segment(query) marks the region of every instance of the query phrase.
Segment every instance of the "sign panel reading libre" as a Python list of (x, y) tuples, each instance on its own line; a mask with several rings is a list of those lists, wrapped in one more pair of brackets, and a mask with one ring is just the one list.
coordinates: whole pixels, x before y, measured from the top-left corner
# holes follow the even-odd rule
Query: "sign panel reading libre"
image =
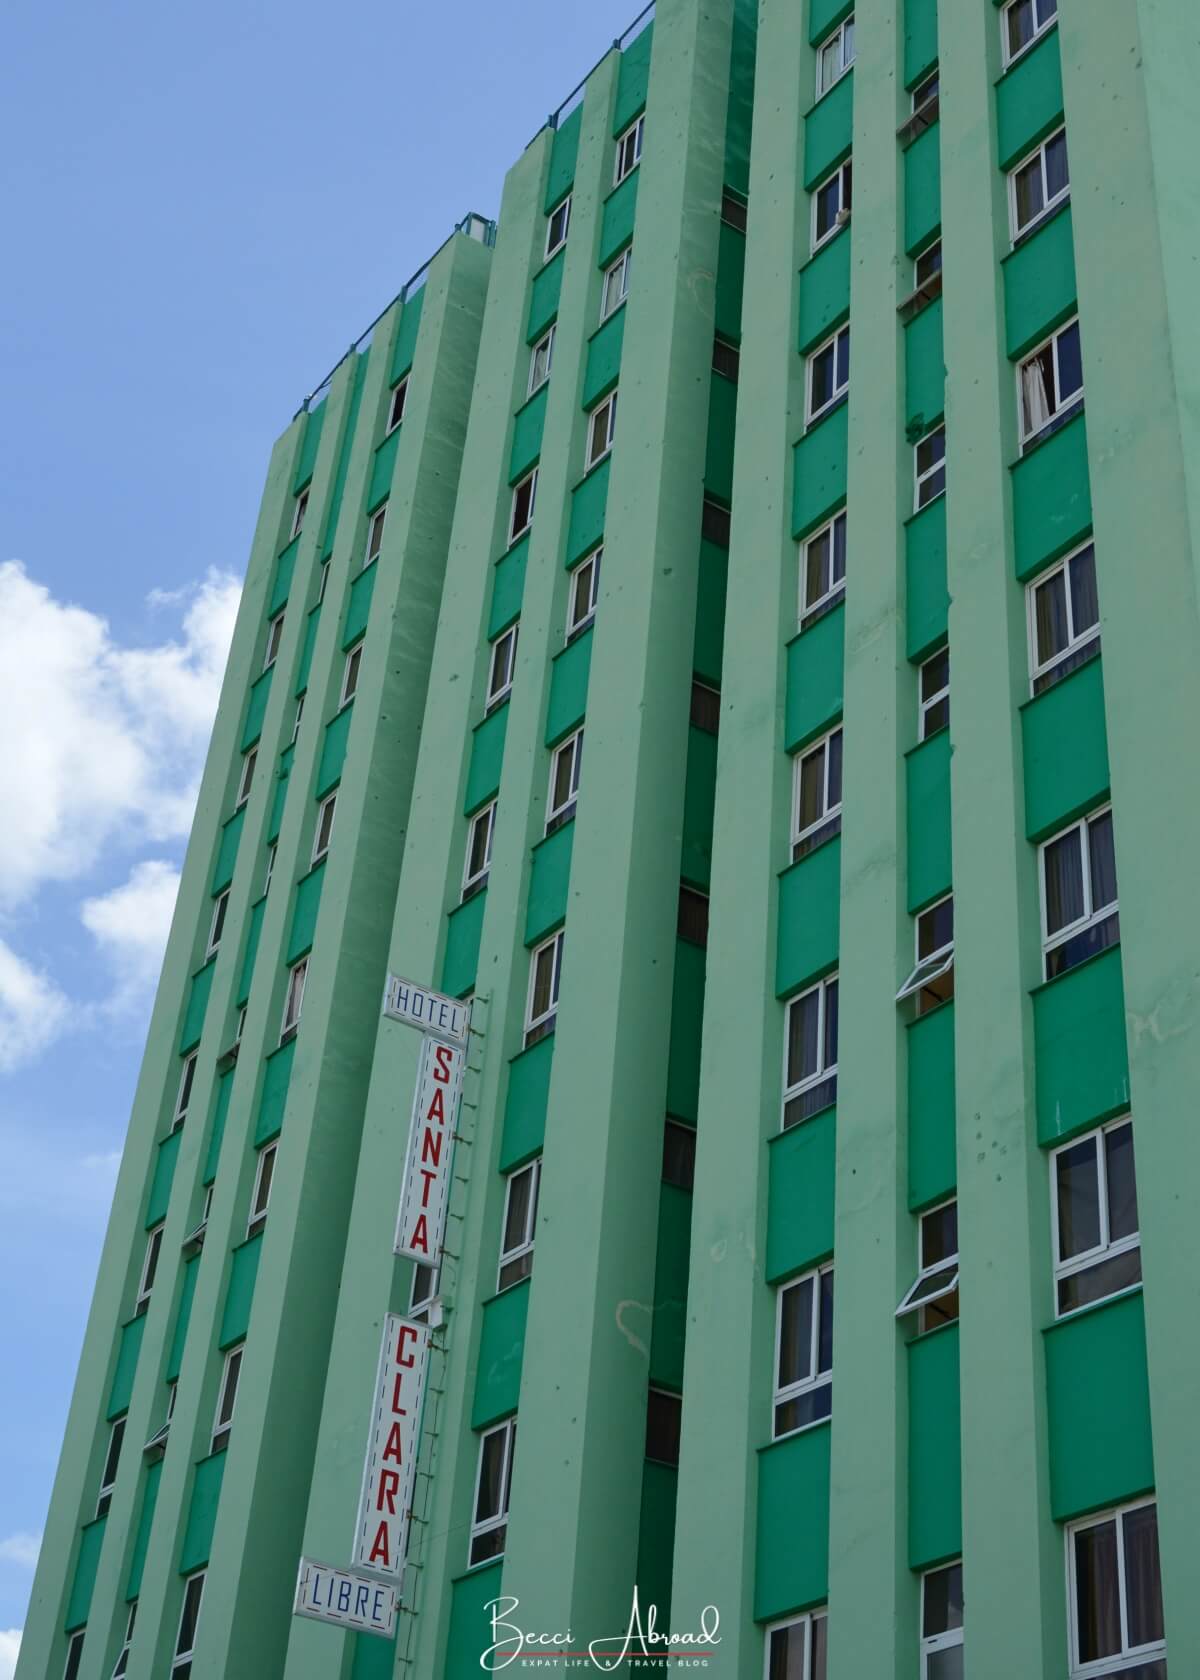
[(377, 1580), (371, 1580), (301, 1557), (294, 1607), (295, 1614), (369, 1632), (390, 1639), (396, 1630), (397, 1594), (393, 1586)]
[(460, 1044), (466, 1044), (470, 1022), (470, 1004), (437, 992), (395, 975), (389, 975), (385, 992), (383, 1012), (387, 1017), (406, 1023)]
[(428, 1036), (423, 1039), (407, 1149), (394, 1248), (395, 1253), (427, 1265), (436, 1265), (444, 1239), (451, 1178), (454, 1133), (466, 1059), (464, 1049)]
[(391, 1314), (386, 1316), (352, 1559), (353, 1565), (398, 1576), (405, 1564), (407, 1526), (414, 1489), (421, 1411), (427, 1368), (429, 1332), (425, 1325)]

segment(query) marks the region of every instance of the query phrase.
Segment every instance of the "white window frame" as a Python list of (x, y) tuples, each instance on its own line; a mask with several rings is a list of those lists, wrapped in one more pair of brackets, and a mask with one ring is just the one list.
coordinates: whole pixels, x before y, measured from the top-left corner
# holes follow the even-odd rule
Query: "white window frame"
[(837, 377), (838, 345), (843, 335), (849, 336), (849, 323), (845, 322), (811, 351), (806, 358), (806, 424), (811, 425), (834, 408), (849, 390), (849, 358), (847, 354), (847, 371), (845, 384), (834, 386), (828, 399), (818, 408), (813, 407), (815, 372), (818, 358), (832, 347), (834, 376), (835, 382)]
[(291, 531), (291, 541), (301, 533), (310, 497), (310, 490), (307, 486), (297, 494), (294, 501), (293, 516)]
[[(776, 1317), (771, 1410), (771, 1440), (786, 1439), (829, 1421), (829, 1415), (813, 1419), (781, 1434), (776, 1432), (776, 1412), (779, 1406), (824, 1387), (832, 1385), (832, 1356), (830, 1370), (817, 1371), (821, 1333), (821, 1280), (834, 1269), (831, 1261), (810, 1269), (776, 1286)], [(810, 1343), (810, 1375), (780, 1388), (779, 1375), (785, 1297), (789, 1291), (806, 1283), (811, 1283), (813, 1292), (813, 1307)]]
[(364, 571), (378, 560), (381, 550), (388, 508), (386, 503), (371, 515), (368, 524), (367, 542), (365, 546), (362, 568)]
[(804, 1631), (804, 1647), (801, 1670), (802, 1680), (812, 1680), (813, 1649), (814, 1643), (813, 1633), (815, 1624), (819, 1622), (827, 1623), (827, 1609), (823, 1607), (798, 1616), (789, 1616), (770, 1623), (764, 1628), (764, 1680), (771, 1680), (771, 1670), (770, 1666), (772, 1635), (778, 1632), (802, 1627)]
[[(538, 475), (538, 469), (536, 465), (530, 472), (526, 474), (513, 485), (508, 534), (508, 547), (512, 546), (531, 528), (535, 511)], [(529, 498), (525, 522), (519, 526), (516, 522), (518, 517), (518, 498), (527, 485), (529, 489)]]
[[(626, 246), (618, 258), (605, 269), (602, 280), (600, 322), (604, 324), (625, 303), (628, 292), (632, 245)], [(610, 297), (610, 291), (615, 285), (617, 292), (616, 298)]]
[(308, 958), (304, 957), (289, 970), (285, 999), (285, 1004), (281, 1034), (281, 1043), (297, 1030), (301, 1018), (308, 965)]
[[(1059, 346), (1064, 335), (1073, 328), (1079, 330), (1080, 322), (1078, 314), (1064, 322), (1020, 359), (1016, 367), (1017, 401), (1017, 416), (1020, 447), (1023, 452), (1038, 439), (1047, 435), (1060, 424), (1064, 423), (1063, 417), (1073, 410), (1078, 410), (1084, 404), (1086, 387), (1084, 382), (1064, 400), (1062, 395)], [(1051, 348), (1054, 376), (1056, 405), (1042, 424), (1030, 430), (1026, 430), (1025, 397), (1025, 370), (1035, 362), (1047, 348)]]
[(336, 813), (337, 789), (324, 798), (318, 805), (314, 829), (314, 835), (311, 861), (314, 865), (327, 855), (331, 842)]
[[(1022, 157), (1007, 173), (1010, 242), (1014, 246), (1052, 214), (1057, 207), (1068, 200), (1071, 192), (1069, 150), (1067, 156), (1067, 179), (1065, 185), (1052, 197), (1048, 189), (1046, 150), (1050, 143), (1066, 133), (1065, 124), (1060, 124), (1058, 128)], [(1035, 160), (1039, 162), (1043, 194), (1042, 208), (1023, 224), (1018, 221), (1017, 176)]]
[[(524, 1028), (524, 1035), (526, 1046), (531, 1042), (529, 1035), (556, 1019), (561, 979), (562, 957), (565, 930), (560, 928), (557, 932), (537, 945), (531, 953)], [(535, 987), (541, 953), (553, 948), (551, 969), (550, 1002), (548, 1008), (539, 1015), (534, 1015)]]
[[(515, 1262), (532, 1253), (534, 1248), (541, 1175), (541, 1156), (506, 1175), (505, 1199), (501, 1225), (500, 1250), (497, 1267), (497, 1293), (516, 1286), (531, 1274), (527, 1268), (523, 1275), (508, 1282), (502, 1281), (505, 1270)], [(532, 1173), (532, 1183), (524, 1233), (510, 1250), (504, 1247), (514, 1183)]]
[[(606, 398), (587, 414), (586, 427), (585, 471), (590, 471), (609, 455), (613, 447), (618, 393), (614, 389)], [(595, 435), (598, 421), (605, 415), (603, 446), (594, 453)]]
[(112, 1672), (111, 1680), (121, 1680), (127, 1672), (135, 1623), (138, 1600), (134, 1598), (129, 1604), (125, 1633), (122, 1645)]
[[(545, 829), (547, 834), (567, 820), (577, 802), (580, 784), (582, 747), (584, 728), (580, 727), (559, 744), (552, 752), (548, 790)], [(558, 805), (554, 804), (556, 782), (560, 763), (568, 754), (572, 755), (567, 797)]]
[[(855, 60), (854, 32), (855, 16), (852, 12), (814, 48), (815, 63), (815, 96), (818, 101), (835, 86), (851, 68)], [(837, 55), (838, 66), (828, 81), (824, 81), (824, 61), (827, 50), (835, 46), (840, 49)], [(850, 42), (849, 57), (846, 48), (847, 36)]]
[[(843, 230), (850, 220), (851, 204), (847, 196), (847, 177), (852, 178), (852, 158), (847, 158), (818, 183), (811, 191), (810, 238), (810, 250), (813, 255)], [(818, 232), (818, 202), (821, 193), (835, 180), (839, 182), (838, 205), (832, 225), (823, 235)]]
[(1010, 0), (1002, 9), (1000, 20), (1001, 24), (1003, 62), (1006, 69), (1026, 55), (1047, 32), (1058, 23), (1057, 9), (1043, 22), (1038, 22), (1038, 11), (1040, 0), (1034, 0), (1034, 10), (1035, 28), (1029, 42), (1013, 52), (1010, 48), (1009, 16), (1021, 2), (1021, 0)]
[[(913, 279), (914, 291), (929, 285), (936, 280), (940, 282), (942, 271), (941, 259), (942, 243), (940, 237), (927, 244), (914, 258), (913, 269)], [(937, 266), (930, 272), (922, 276), (921, 267), (935, 252), (938, 253), (939, 259)]]
[(68, 1644), (64, 1669), (64, 1680), (72, 1680), (78, 1673), (81, 1661), (86, 1632), (86, 1626), (75, 1630), (68, 1636)]
[(108, 1510), (115, 1485), (127, 1422), (127, 1414), (123, 1413), (111, 1423), (101, 1470), (101, 1479), (97, 1497), (96, 1517), (101, 1516)]
[(638, 167), (643, 151), (645, 116), (644, 112), (617, 137), (614, 164), (613, 187), (619, 186)]
[[(1101, 634), (1100, 620), (1080, 634), (1076, 634), (1069, 571), (1070, 563), (1089, 549), (1094, 549), (1094, 537), (1089, 537), (1052, 566), (1037, 575), (1026, 586), (1031, 696), (1046, 689), (1036, 690), (1037, 681), (1051, 673), (1073, 655), (1093, 642), (1099, 642)], [(1037, 628), (1037, 591), (1059, 574), (1065, 574), (1065, 598), (1068, 629), (1068, 640), (1062, 649), (1043, 663), (1039, 663)]]
[[(384, 437), (390, 436), (403, 421), (406, 407), (409, 375), (405, 374), (392, 389), (389, 405), (389, 411)], [(400, 412), (396, 413), (398, 404)]]
[[(420, 1262), (414, 1262), (410, 1284), (408, 1317), (426, 1321), (431, 1303), (437, 1298), (440, 1280), (438, 1267), (425, 1265)], [(427, 1274), (429, 1281), (428, 1293), (418, 1296), (418, 1288), (423, 1274)]]
[(265, 874), (262, 896), (266, 896), (269, 890), (277, 857), (278, 841), (269, 842), (267, 849), (267, 866)]
[[(789, 1102), (815, 1086), (837, 1076), (839, 1063), (836, 1057), (832, 1063), (825, 1064), (825, 1031), (827, 1015), (827, 996), (829, 987), (839, 982), (839, 971), (835, 971), (786, 1000), (783, 1051), (783, 1098), (781, 1110), (781, 1130), (786, 1128), (786, 1112)], [(793, 1086), (788, 1085), (788, 1066), (790, 1011), (814, 993), (818, 994), (818, 1014), (817, 1041), (819, 1065), (812, 1074), (804, 1076)]]
[[(556, 204), (547, 215), (547, 228), (544, 260), (548, 261), (565, 246), (568, 238), (572, 204), (572, 193), (568, 194)], [(562, 225), (560, 238), (553, 242), (555, 224), (561, 213)]]
[[(834, 736), (843, 736), (843, 751), (844, 747), (843, 725), (839, 723), (795, 754), (793, 760), (793, 780), (791, 842), (793, 849), (805, 841), (814, 838), (836, 818), (840, 818), (843, 807), (841, 797), (833, 806), (829, 802), (829, 786), (831, 757), (830, 746)], [(822, 814), (803, 829), (800, 828), (800, 808), (803, 766), (819, 752), (823, 755), (822, 793), (823, 803)]]
[[(468, 1569), (473, 1569), (493, 1562), (504, 1554), (503, 1549), (476, 1560), (473, 1555), (477, 1539), (500, 1528), (506, 1528), (509, 1516), (513, 1454), (517, 1416), (513, 1415), (497, 1425), (480, 1433), (476, 1475), (471, 1508), (471, 1522), (468, 1550)], [(486, 1442), (489, 1438), (503, 1432), (505, 1438), (501, 1467), (499, 1511), (482, 1520), (477, 1516)]]
[[(172, 1660), (170, 1674), (175, 1675), (184, 1670), (190, 1675), (195, 1649), (195, 1633), (198, 1629), (203, 1600), (203, 1591), (208, 1566), (186, 1577), (178, 1627), (175, 1652)], [(186, 1649), (181, 1649), (188, 1607), (192, 1600), (192, 1588), (198, 1584), (194, 1606), (194, 1629), (192, 1641)]]
[(194, 1085), (195, 1074), (198, 1063), (198, 1051), (192, 1051), (184, 1060), (174, 1108), (172, 1130), (176, 1129), (184, 1123), (190, 1106)]
[(331, 566), (331, 559), (324, 559), (321, 564), (316, 605), (322, 604), (325, 597)]
[[(485, 715), (495, 709), (511, 692), (515, 670), (515, 657), (518, 644), (519, 620), (500, 633), (490, 645), (488, 676), (488, 686), (485, 701)], [(505, 678), (496, 687), (497, 662), (500, 656), (500, 649), (508, 647)]]
[[(949, 702), (951, 686), (951, 671), (948, 647), (943, 646), (918, 666), (919, 741), (923, 742), (929, 739), (948, 724), (940, 724), (931, 729), (927, 727), (929, 716), (935, 707), (943, 700)], [(946, 659), (946, 678), (943, 686), (927, 696), (924, 692), (924, 674), (927, 668), (944, 655)]]
[(365, 639), (361, 638), (346, 652), (338, 710), (344, 709), (356, 696), (361, 669), (362, 657)]
[[(1059, 1307), (1058, 1285), (1062, 1280), (1089, 1271), (1111, 1259), (1140, 1248), (1140, 1214), (1138, 1230), (1113, 1242), (1109, 1230), (1108, 1182), (1105, 1143), (1107, 1134), (1125, 1126), (1132, 1128), (1132, 1114), (1128, 1110), (1103, 1125), (1073, 1137), (1052, 1151), (1049, 1159), (1052, 1239), (1052, 1257), (1055, 1291), (1055, 1317), (1061, 1319), (1141, 1286), (1139, 1282), (1126, 1285), (1081, 1306), (1063, 1309)], [(1097, 1246), (1064, 1260), (1061, 1253), (1059, 1217), (1058, 1159), (1085, 1142), (1092, 1142), (1096, 1165), (1096, 1179), (1101, 1240)], [(1136, 1146), (1135, 1142), (1134, 1179), (1136, 1189)]]
[(206, 956), (211, 957), (217, 952), (223, 935), (230, 896), (230, 888), (224, 888), (213, 901), (213, 909), (207, 943)]
[[(1038, 872), (1044, 979), (1046, 962), (1051, 951), (1119, 911), (1119, 882), (1118, 898), (1098, 909), (1094, 906), (1091, 873), (1091, 855), (1088, 832), (1089, 824), (1112, 810), (1111, 800), (1102, 804), (1048, 837), (1038, 848)], [(1073, 832), (1081, 832), (1082, 881), (1084, 909), (1080, 917), (1051, 936), (1048, 931), (1045, 860), (1049, 847)]]
[(225, 1351), (219, 1384), (211, 1439), (210, 1452), (216, 1452), (227, 1444), (232, 1425), (245, 1349), (245, 1341), (241, 1340)]
[[(530, 369), (527, 396), (531, 396), (548, 381), (552, 369), (552, 365), (556, 326), (552, 325), (532, 346), (530, 356)], [(540, 363), (542, 369), (541, 378), (537, 377)]]
[[(924, 1572), (921, 1579), (920, 1642), (921, 1680), (929, 1680), (929, 1659), (944, 1650), (964, 1646), (964, 1626), (931, 1635), (924, 1634), (926, 1585), (930, 1578), (956, 1566), (952, 1563)], [(962, 1560), (955, 1560), (960, 1567)]]
[[(470, 817), (464, 860), (462, 888), (462, 898), (467, 898), (480, 889), (487, 879), (491, 864), (497, 801), (494, 799)], [(472, 875), (471, 862), (475, 847), (476, 830), (485, 822), (487, 826), (483, 863)]]
[[(919, 512), (945, 494), (946, 459), (945, 450), (945, 427), (944, 423), (932, 428), (914, 444), (914, 512)], [(918, 452), (923, 444), (927, 443), (940, 434), (943, 440), (943, 455), (931, 466), (922, 471)], [(922, 486), (935, 477), (941, 471), (943, 481), (941, 488), (926, 500), (922, 501)]]
[[(603, 544), (593, 549), (571, 569), (568, 575), (569, 592), (568, 603), (567, 642), (571, 641), (594, 620), (598, 599), (599, 576), (603, 554)], [(588, 580), (588, 599), (586, 609), (576, 617), (578, 595), (584, 571), (589, 568), (590, 572)]]
[[(936, 66), (922, 78), (911, 91), (911, 104), (912, 114), (916, 115), (935, 99), (940, 99), (940, 69)], [(932, 95), (927, 91), (932, 84), (936, 90)]]
[(307, 693), (302, 693), (297, 698), (290, 744), (294, 746), (298, 738)]
[(914, 995), (941, 977), (954, 966), (954, 938), (923, 957), (920, 952), (921, 923), (925, 918), (946, 903), (954, 901), (952, 892), (943, 896), (926, 907), (914, 917), (914, 944), (915, 966), (896, 994), (897, 1002)]
[(165, 1225), (165, 1221), (160, 1221), (147, 1232), (147, 1240), (135, 1304), (135, 1316), (146, 1310), (150, 1300), (160, 1258)]
[[(798, 596), (799, 602), (798, 627), (803, 628), (806, 623), (836, 600), (844, 597), (846, 582), (845, 568), (840, 579), (834, 580), (833, 576), (837, 539), (837, 528), (840, 524), (846, 532), (843, 542), (844, 548), (848, 542), (847, 510), (844, 506), (828, 521), (798, 544), (799, 558)], [(828, 539), (830, 560), (829, 567), (830, 585), (824, 592), (810, 601), (806, 598), (808, 578), (808, 559), (810, 549), (824, 538)], [(848, 565), (848, 547), (845, 559)]]
[[(946, 1198), (934, 1207), (923, 1211), (918, 1218), (918, 1271), (915, 1280), (902, 1298), (894, 1314), (898, 1320), (914, 1312), (918, 1312), (956, 1290), (959, 1285), (959, 1260), (957, 1251), (944, 1259), (928, 1265), (922, 1263), (924, 1221), (957, 1202), (957, 1195)], [(935, 1287), (926, 1289), (928, 1283), (935, 1283)]]
[(247, 1238), (253, 1237), (265, 1224), (269, 1209), (278, 1149), (278, 1139), (267, 1144), (259, 1151), (257, 1161), (246, 1232)]
[[(1128, 1608), (1125, 1569), (1125, 1551), (1122, 1521), (1127, 1514), (1158, 1504), (1156, 1494), (1105, 1509), (1068, 1525), (1066, 1531), (1067, 1603), (1069, 1639), (1069, 1680), (1084, 1680), (1124, 1671), (1135, 1661), (1150, 1661), (1168, 1656), (1166, 1639), (1137, 1646), (1128, 1645)], [(1079, 1631), (1077, 1613), (1076, 1536), (1087, 1530), (1114, 1522), (1117, 1526), (1118, 1609), (1123, 1650), (1116, 1655), (1085, 1662), (1079, 1660)]]
[(257, 747), (251, 747), (242, 757), (242, 765), (235, 804), (235, 811), (246, 805), (250, 797), (257, 757)]
[(277, 660), (282, 637), (286, 612), (286, 608), (276, 613), (269, 621), (267, 627), (263, 671), (270, 669)]

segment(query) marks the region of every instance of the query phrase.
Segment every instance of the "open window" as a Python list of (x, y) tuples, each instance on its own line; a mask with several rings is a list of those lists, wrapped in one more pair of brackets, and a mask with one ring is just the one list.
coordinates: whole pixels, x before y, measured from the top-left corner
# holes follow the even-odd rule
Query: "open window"
[(897, 994), (897, 1003), (910, 997), (916, 1000), (916, 1014), (921, 1016), (954, 996), (954, 946), (953, 895), (949, 894), (919, 914), (916, 919), (916, 964)]
[(469, 1546), (469, 1567), (504, 1555), (511, 1486), (513, 1452), (515, 1445), (516, 1417), (511, 1417), (503, 1423), (481, 1435), (473, 1516)]
[(957, 1220), (957, 1201), (952, 1199), (920, 1216), (920, 1268), (916, 1279), (895, 1310), (898, 1319), (917, 1312), (919, 1333), (923, 1333), (959, 1319), (959, 1274)]

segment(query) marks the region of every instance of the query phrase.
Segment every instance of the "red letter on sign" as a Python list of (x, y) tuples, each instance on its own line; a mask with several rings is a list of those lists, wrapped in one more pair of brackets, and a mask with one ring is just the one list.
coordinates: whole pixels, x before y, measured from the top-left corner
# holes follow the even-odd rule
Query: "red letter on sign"
[(381, 1457), (385, 1461), (390, 1459), (398, 1463), (403, 1463), (402, 1442), (401, 1432), (399, 1423), (394, 1423), (391, 1427), (386, 1445)]
[(445, 1117), (442, 1092), (439, 1088), (434, 1094), (426, 1115), (426, 1120), (430, 1122), (437, 1121), (444, 1125)]
[(429, 1239), (426, 1218), (422, 1212), (416, 1223), (409, 1246), (414, 1249), (420, 1249), (424, 1254), (429, 1254)]
[(430, 1159), (435, 1168), (439, 1166), (444, 1133), (436, 1132), (427, 1126), (423, 1129), (421, 1157), (422, 1161)]
[(400, 1482), (399, 1476), (395, 1471), (385, 1470), (381, 1471), (376, 1504), (377, 1511), (384, 1509), (386, 1501), (386, 1508), (391, 1514), (395, 1515), (395, 1496), (399, 1490)]
[(405, 1357), (405, 1344), (407, 1339), (415, 1342), (418, 1338), (418, 1331), (414, 1326), (407, 1324), (401, 1324), (399, 1331), (396, 1354), (396, 1363), (402, 1366), (410, 1368), (415, 1365), (415, 1359), (411, 1356)]
[(433, 1078), (440, 1083), (449, 1083), (451, 1076), (451, 1062), (452, 1052), (449, 1046), (435, 1046), (434, 1054), (435, 1064), (433, 1071)]
[(374, 1564), (378, 1558), (386, 1568), (390, 1568), (391, 1562), (388, 1540), (388, 1526), (386, 1521), (380, 1523), (368, 1560), (368, 1564)]

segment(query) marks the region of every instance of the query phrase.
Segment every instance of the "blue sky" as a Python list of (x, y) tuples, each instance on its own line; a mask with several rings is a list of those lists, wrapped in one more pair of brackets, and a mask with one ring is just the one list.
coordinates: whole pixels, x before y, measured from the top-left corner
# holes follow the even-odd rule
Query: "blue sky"
[(302, 399), (466, 211), (497, 212), (504, 170), (637, 10), (636, 0), (416, 7), (371, 0), (223, 0), (47, 5), (41, 0), (10, 0), (0, 76), (0, 179), (6, 209), (0, 415), (0, 701), (8, 723), (6, 816), (0, 831), (0, 1329), (10, 1381), (0, 1386), (0, 1680), (12, 1671), (188, 822), (270, 445)]

